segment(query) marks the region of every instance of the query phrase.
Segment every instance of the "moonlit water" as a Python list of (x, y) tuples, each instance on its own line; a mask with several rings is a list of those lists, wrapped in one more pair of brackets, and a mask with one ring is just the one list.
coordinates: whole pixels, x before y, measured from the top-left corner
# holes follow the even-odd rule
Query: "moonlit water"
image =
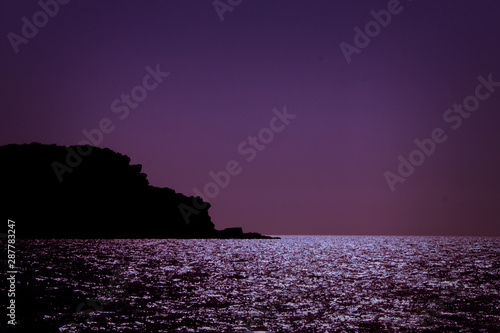
[(20, 269), (18, 278), (22, 294), (17, 301), (30, 311), (28, 315), (19, 313), (20, 324), (48, 331), (79, 329), (115, 332), (236, 332), (259, 331), (290, 332), (395, 332), (453, 331), (497, 332), (500, 325), (500, 238), (446, 237), (340, 236), (283, 236), (281, 240), (27, 240), (19, 242), (18, 256)]

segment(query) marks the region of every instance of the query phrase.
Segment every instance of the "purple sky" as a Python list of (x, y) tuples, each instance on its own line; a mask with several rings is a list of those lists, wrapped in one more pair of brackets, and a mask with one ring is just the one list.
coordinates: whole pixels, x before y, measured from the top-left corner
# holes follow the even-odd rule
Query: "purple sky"
[[(225, 169), (228, 161), (237, 160), (242, 170), (211, 200), (211, 217), (218, 229), (234, 226), (267, 234), (500, 235), (500, 209), (499, 198), (500, 88), (479, 88), (481, 95), (489, 94), (459, 127), (453, 131), (454, 121), (444, 122), (443, 113), (476, 92), (479, 75), (500, 82), (499, 1), (460, 1), (402, 0), (390, 22), (347, 62), (339, 45), (343, 42), (354, 45), (355, 25), (361, 28), (374, 19), (370, 12), (388, 9), (388, 1), (284, 1), (246, 0), (223, 14), (222, 22), (211, 1), (114, 1), (72, 1), (61, 6), (35, 36), (14, 47), (8, 33), (22, 36), (23, 17), (44, 24), (38, 1), (3, 1), (0, 10), (0, 26), (3, 36), (1, 50), (1, 111), (0, 144), (37, 142), (70, 145), (85, 139), (81, 131), (97, 128), (102, 118), (110, 118), (115, 130), (104, 135), (99, 147), (108, 147), (131, 157), (133, 164), (141, 164), (152, 185), (170, 187), (189, 196), (212, 180), (208, 173)], [(429, 138), (434, 128), (442, 128), (447, 137), (403, 183), (397, 181), (392, 192), (383, 174), (387, 171), (397, 174), (400, 154), (407, 159), (416, 146), (413, 140)], [(285, 105), (288, 113), (296, 115), (251, 162), (237, 150), (240, 144), (269, 126), (275, 108), (282, 112)], [(149, 65), (153, 70), (158, 64), (161, 71), (170, 73), (122, 121), (110, 104), (143, 83)]]

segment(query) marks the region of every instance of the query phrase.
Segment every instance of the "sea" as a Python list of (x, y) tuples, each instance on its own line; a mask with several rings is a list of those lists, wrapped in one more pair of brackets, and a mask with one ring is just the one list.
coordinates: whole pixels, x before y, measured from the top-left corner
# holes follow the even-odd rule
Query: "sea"
[[(16, 240), (16, 330), (22, 332), (500, 332), (500, 238), (486, 237), (343, 236), (280, 236), (280, 239), (238, 240), (169, 239), (63, 240)], [(1, 332), (10, 331), (14, 328), (7, 324), (8, 317), (2, 314)], [(2, 283), (2, 312), (6, 307), (7, 283)]]

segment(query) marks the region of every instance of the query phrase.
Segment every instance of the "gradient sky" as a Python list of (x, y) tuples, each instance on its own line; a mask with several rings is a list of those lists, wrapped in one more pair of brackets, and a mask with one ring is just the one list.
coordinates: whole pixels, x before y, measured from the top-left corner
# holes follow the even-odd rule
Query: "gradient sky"
[[(446, 110), (475, 92), (479, 75), (500, 82), (499, 1), (401, 0), (402, 9), (348, 64), (339, 46), (342, 41), (353, 45), (355, 25), (363, 29), (373, 18), (369, 11), (386, 9), (389, 1), (279, 1), (245, 0), (220, 19), (211, 1), (69, 1), (15, 54), (8, 33), (22, 34), (23, 16), (33, 23), (33, 15), (42, 9), (36, 1), (2, 1), (0, 10), (1, 52), (0, 144), (37, 142), (70, 145), (85, 139), (81, 130), (97, 128), (101, 119), (110, 118), (115, 126), (113, 133), (105, 134), (100, 145), (130, 156), (133, 164), (142, 164), (151, 185), (172, 188), (187, 195), (211, 181), (209, 173), (223, 170), (229, 160), (239, 161), (242, 170), (211, 202), (210, 216), (218, 229), (241, 225), (245, 230), (273, 234), (472, 235), (500, 235), (499, 154), (500, 88), (484, 101), (456, 131), (442, 119)], [(406, 157), (416, 148), (413, 140), (429, 138), (434, 128), (442, 128), (448, 137), (404, 183), (397, 183), (392, 193), (383, 174), (387, 171), (397, 173), (399, 155)], [(146, 66), (156, 67), (170, 74), (123, 121), (110, 109), (113, 101), (142, 83)], [(284, 109), (297, 116), (249, 163), (238, 151), (239, 144), (269, 125), (274, 109)]]

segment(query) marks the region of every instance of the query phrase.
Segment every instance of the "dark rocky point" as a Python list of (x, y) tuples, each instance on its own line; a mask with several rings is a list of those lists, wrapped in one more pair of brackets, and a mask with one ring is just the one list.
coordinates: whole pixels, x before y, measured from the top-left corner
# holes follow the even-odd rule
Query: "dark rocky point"
[(62, 146), (33, 143), (20, 145), (15, 144), (0, 146), (1, 166), (0, 184), (5, 200), (3, 206), (10, 219), (16, 222), (16, 236), (22, 238), (274, 238), (256, 233), (244, 233), (241, 228), (230, 228), (217, 231), (208, 213), (210, 205), (197, 198), (194, 206), (195, 198), (186, 196), (168, 188), (150, 186), (145, 174), (141, 172), (142, 165), (130, 165), (130, 158), (106, 148), (86, 146)]

